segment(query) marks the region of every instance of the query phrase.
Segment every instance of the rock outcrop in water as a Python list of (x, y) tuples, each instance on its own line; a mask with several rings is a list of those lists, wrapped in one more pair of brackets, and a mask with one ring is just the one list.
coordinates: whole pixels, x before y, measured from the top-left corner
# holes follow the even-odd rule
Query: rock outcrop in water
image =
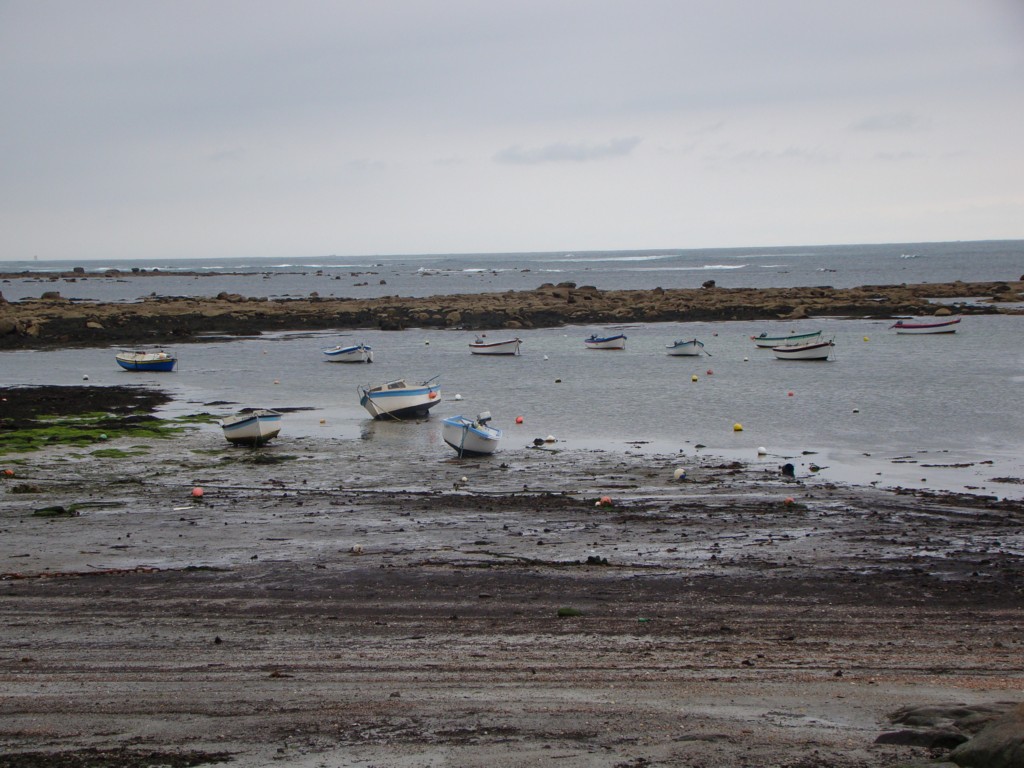
[(222, 293), (214, 298), (150, 297), (138, 303), (100, 303), (68, 300), (55, 291), (38, 299), (0, 303), (0, 349), (99, 344), (161, 344), (209, 339), (210, 335), (251, 335), (265, 331), (368, 328), (390, 330), (413, 328), (520, 329), (575, 324), (611, 324), (729, 320), (798, 319), (824, 316), (891, 317), (897, 315), (934, 315), (951, 311), (928, 300), (933, 298), (984, 297), (983, 301), (955, 306), (960, 314), (1024, 313), (1024, 282), (937, 283), (868, 286), (840, 289), (827, 286), (766, 289), (721, 288), (708, 281), (704, 287), (690, 289), (604, 290), (572, 283), (545, 284), (532, 291), (448, 295), (418, 298), (393, 296), (370, 299), (325, 298), (313, 295), (302, 299), (269, 299)]

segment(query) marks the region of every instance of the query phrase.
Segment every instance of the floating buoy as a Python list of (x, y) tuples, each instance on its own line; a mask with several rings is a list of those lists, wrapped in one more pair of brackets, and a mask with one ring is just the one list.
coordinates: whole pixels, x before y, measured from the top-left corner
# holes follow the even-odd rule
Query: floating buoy
[(363, 550), (363, 546), (359, 544), (355, 544), (350, 548), (351, 553), (357, 555), (362, 554)]
[(712, 369), (708, 369), (706, 372), (707, 375), (713, 375), (713, 371)]
[(279, 385), (280, 383), (280, 381), (276, 379), (273, 382), (274, 385)]
[(685, 468), (676, 468), (673, 473), (673, 478), (676, 480), (685, 480), (687, 474)]
[(424, 343), (425, 345), (429, 345), (430, 343), (429, 341), (425, 341)]
[(203, 488), (197, 486), (193, 488), (191, 492), (191, 496), (195, 498), (202, 498), (204, 494)]
[(468, 478), (467, 476), (463, 476), (460, 478), (460, 482), (462, 483), (466, 483), (468, 482)]
[(543, 357), (543, 361), (544, 359), (545, 361), (549, 359), (547, 355), (544, 355)]
[(515, 419), (515, 423), (517, 424), (521, 424), (525, 421), (524, 420), (522, 416), (517, 416)]
[(794, 392), (791, 390), (787, 393), (789, 397), (793, 397), (794, 396)]
[(87, 375), (83, 375), (82, 379), (85, 381), (87, 381), (89, 380), (89, 376)]
[(854, 408), (852, 412), (855, 413), (859, 413), (860, 411), (860, 409), (858, 408)]
[(864, 342), (868, 342), (869, 341), (869, 337), (868, 336), (864, 336), (863, 339)]
[(714, 331), (712, 335), (716, 337), (718, 336), (718, 332), (716, 331), (715, 333)]
[(734, 423), (733, 428), (733, 432), (738, 432), (743, 431), (743, 428), (742, 424), (738, 423)]
[(454, 397), (454, 400), (458, 401), (462, 400), (462, 398), (461, 394), (456, 393)]
[(562, 380), (560, 379), (555, 379), (555, 382), (553, 383), (562, 383)]
[(691, 381), (696, 382), (698, 381), (698, 376), (695, 374), (691, 376)]
[(323, 425), (326, 423), (326, 419), (320, 419), (319, 422), (322, 426)]
[(793, 497), (786, 497), (784, 500), (784, 504), (789, 505), (793, 505), (794, 501)]
[(551, 443), (556, 441), (556, 438), (552, 435), (550, 434), (544, 438), (545, 442)]
[(759, 456), (763, 456), (767, 455), (767, 449), (762, 446), (757, 448), (757, 453)]
[(749, 361), (749, 357), (744, 356), (743, 361), (745, 362)]

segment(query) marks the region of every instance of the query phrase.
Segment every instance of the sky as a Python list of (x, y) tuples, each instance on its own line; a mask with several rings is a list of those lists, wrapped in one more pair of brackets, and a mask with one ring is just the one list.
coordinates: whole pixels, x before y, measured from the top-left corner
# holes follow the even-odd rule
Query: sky
[(1017, 0), (480, 0), (0, 0), (0, 260), (263, 257), (697, 248), (1024, 238), (1024, 2)]

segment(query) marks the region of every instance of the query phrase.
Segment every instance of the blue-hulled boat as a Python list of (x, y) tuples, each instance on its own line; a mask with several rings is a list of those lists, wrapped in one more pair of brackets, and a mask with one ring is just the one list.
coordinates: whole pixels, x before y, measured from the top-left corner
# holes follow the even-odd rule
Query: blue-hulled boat
[(144, 372), (172, 372), (178, 360), (175, 356), (164, 351), (152, 352), (136, 352), (122, 352), (117, 354), (115, 358), (119, 366), (126, 370)]
[(490, 411), (484, 411), (474, 419), (461, 415), (445, 418), (442, 423), (442, 437), (445, 443), (455, 450), (460, 458), (466, 456), (484, 456), (493, 454), (496, 450), (503, 434), (501, 430), (488, 424), (491, 419)]

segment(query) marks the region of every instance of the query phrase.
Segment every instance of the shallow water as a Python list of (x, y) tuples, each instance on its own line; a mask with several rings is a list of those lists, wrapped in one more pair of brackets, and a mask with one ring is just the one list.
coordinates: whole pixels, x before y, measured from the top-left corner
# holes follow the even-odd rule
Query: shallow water
[[(128, 373), (114, 365), (115, 348), (0, 352), (3, 385), (80, 384), (85, 375), (93, 385), (134, 383), (161, 387), (175, 396), (168, 415), (206, 411), (226, 415), (241, 406), (304, 409), (287, 413), (277, 446), (286, 451), (289, 440), (368, 441), (394, 458), (396, 474), (404, 461), (449, 460), (452, 452), (440, 439), (441, 417), (491, 410), (494, 424), (505, 430), (502, 452), (527, 450), (536, 438), (556, 437), (549, 446), (678, 455), (681, 468), (697, 452), (761, 463), (769, 473), (788, 461), (805, 477), (819, 464), (818, 478), (940, 490), (961, 490), (1017, 498), (1024, 496), (1024, 484), (991, 482), (994, 477), (1024, 478), (1024, 346), (1020, 345), (1021, 316), (967, 316), (955, 335), (898, 337), (884, 320), (842, 319), (784, 322), (668, 323), (626, 327), (626, 351), (587, 350), (582, 339), (603, 327), (585, 326), (520, 331), (521, 357), (473, 356), (467, 348), (475, 333), (416, 329), (399, 332), (285, 333), (233, 341), (179, 346), (179, 369), (171, 374)], [(374, 422), (358, 404), (358, 386), (402, 378), (420, 381), (439, 375), (443, 396), (427, 422)], [(820, 329), (836, 340), (835, 360), (824, 362), (779, 361), (750, 342), (749, 335)], [(376, 351), (372, 365), (324, 362), (321, 350), (343, 341), (367, 341)], [(674, 338), (702, 339), (707, 353), (699, 357), (668, 357), (664, 349)], [(491, 331), (492, 341), (510, 335)]]

